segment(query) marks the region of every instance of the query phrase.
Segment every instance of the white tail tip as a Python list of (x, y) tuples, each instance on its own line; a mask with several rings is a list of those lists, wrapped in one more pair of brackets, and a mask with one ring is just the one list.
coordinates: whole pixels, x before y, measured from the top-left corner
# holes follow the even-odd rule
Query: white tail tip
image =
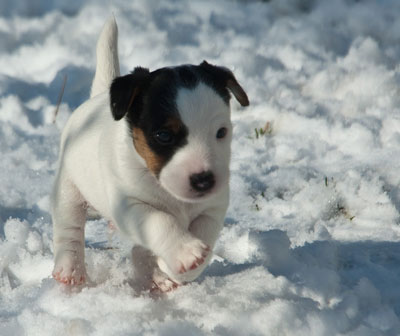
[(118, 56), (118, 27), (114, 15), (112, 15), (105, 24), (101, 32), (97, 44), (96, 53), (97, 63), (95, 76), (92, 85), (90, 97), (94, 97), (98, 94), (108, 90), (112, 80), (120, 75), (119, 61)]

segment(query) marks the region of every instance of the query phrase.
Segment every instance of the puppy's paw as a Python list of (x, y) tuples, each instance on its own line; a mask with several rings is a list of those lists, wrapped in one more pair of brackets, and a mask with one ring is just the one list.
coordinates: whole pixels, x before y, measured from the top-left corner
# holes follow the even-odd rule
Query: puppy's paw
[(154, 293), (157, 292), (166, 293), (171, 291), (174, 290), (182, 284), (180, 284), (172, 280), (164, 273), (160, 270), (158, 269), (154, 271), (152, 278), (152, 286), (150, 291)]
[(194, 270), (195, 269), (202, 264), (203, 264), (210, 251), (210, 247), (200, 240), (194, 238), (190, 240), (180, 244), (175, 248), (166, 261), (166, 262), (174, 274), (182, 274), (190, 270)]
[(61, 283), (68, 285), (80, 285), (85, 283), (87, 277), (85, 267), (83, 260), (77, 258), (73, 256), (64, 255), (60, 258), (57, 258), (55, 266), (52, 275), (54, 279)]

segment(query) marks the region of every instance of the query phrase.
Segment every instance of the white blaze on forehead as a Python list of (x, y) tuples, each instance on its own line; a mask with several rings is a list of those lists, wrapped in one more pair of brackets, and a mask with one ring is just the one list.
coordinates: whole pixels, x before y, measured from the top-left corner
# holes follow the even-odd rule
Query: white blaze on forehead
[(230, 118), (230, 108), (218, 94), (210, 87), (200, 82), (195, 88), (191, 89), (183, 88), (179, 88), (176, 101), (178, 110), (182, 121), (187, 127), (189, 132), (189, 136), (200, 133), (207, 134), (211, 127), (222, 122), (229, 122)]
[(192, 89), (180, 88), (177, 95), (177, 107), (182, 121), (188, 129), (187, 141), (187, 145), (183, 147), (181, 153), (176, 154), (186, 161), (185, 165), (194, 173), (205, 171), (215, 168), (213, 163), (216, 159), (215, 154), (216, 132), (221, 127), (229, 127), (230, 123), (230, 108), (218, 94), (210, 87), (200, 82), (196, 87)]
[[(227, 183), (229, 176), (230, 142), (231, 136), (230, 108), (218, 94), (212, 88), (200, 82), (195, 88), (191, 89), (182, 88), (178, 89), (176, 104), (181, 120), (188, 130), (187, 140), (187, 144), (177, 150), (171, 159), (161, 171), (160, 180), (162, 186), (178, 198), (188, 200), (195, 200), (198, 195), (192, 188), (190, 182), (190, 177), (194, 174), (211, 171), (215, 178), (215, 185), (214, 192)], [(227, 137), (221, 140), (216, 138), (217, 130), (222, 127), (226, 127), (229, 131)]]

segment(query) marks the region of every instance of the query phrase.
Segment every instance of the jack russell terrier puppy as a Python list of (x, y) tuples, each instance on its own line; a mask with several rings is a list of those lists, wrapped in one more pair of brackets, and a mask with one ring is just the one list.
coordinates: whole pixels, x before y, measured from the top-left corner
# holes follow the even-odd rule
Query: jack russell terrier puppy
[(71, 116), (62, 133), (59, 162), (52, 198), (52, 214), (54, 229), (54, 245), (55, 263), (53, 275), (57, 281), (72, 285), (85, 283), (86, 276), (84, 257), (84, 228), (88, 213), (93, 211), (116, 225), (119, 230), (143, 250), (146, 259), (139, 262), (154, 265), (150, 275), (155, 285), (164, 292), (198, 277), (210, 261), (212, 248), (223, 225), (229, 199), (229, 168), (232, 131), (229, 102), (231, 92), (243, 107), (249, 104), (246, 94), (229, 69), (208, 64), (205, 60), (201, 65), (186, 65), (162, 68), (151, 72), (147, 69), (138, 67), (128, 75), (120, 76), (117, 41), (118, 33), (115, 19), (111, 18), (104, 26), (97, 44), (97, 66), (89, 100), (82, 104)]

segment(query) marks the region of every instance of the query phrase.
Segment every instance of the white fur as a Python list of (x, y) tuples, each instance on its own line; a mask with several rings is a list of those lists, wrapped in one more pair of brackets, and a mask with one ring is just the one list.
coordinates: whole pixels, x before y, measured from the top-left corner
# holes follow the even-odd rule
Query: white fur
[(114, 15), (105, 24), (99, 37), (96, 49), (96, 54), (97, 58), (96, 63), (96, 70), (94, 79), (92, 85), (90, 97), (93, 97), (100, 93), (106, 91), (114, 78), (120, 75), (118, 52), (118, 30)]
[[(210, 88), (201, 84), (193, 90), (183, 90), (179, 93), (177, 103), (182, 119), (189, 129), (188, 144), (178, 151), (161, 172), (160, 182), (152, 175), (135, 149), (125, 120), (114, 121), (110, 109), (108, 89), (113, 78), (119, 74), (117, 51), (117, 27), (113, 17), (104, 27), (97, 45), (97, 68), (90, 99), (78, 108), (71, 116), (62, 134), (59, 163), (53, 194), (52, 211), (54, 230), (54, 242), (55, 264), (53, 274), (56, 279), (67, 284), (83, 283), (86, 277), (84, 258), (84, 229), (88, 207), (94, 208), (105, 218), (113, 222), (122, 232), (148, 252), (139, 254), (145, 259), (141, 263), (152, 265), (153, 280), (165, 291), (174, 284), (193, 280), (201, 273), (209, 262), (212, 248), (222, 227), (228, 203), (228, 186), (231, 128), (229, 108)], [(188, 188), (188, 175), (211, 168), (216, 174), (216, 186), (207, 198), (192, 199)], [(215, 135), (219, 127), (228, 127), (229, 133), (225, 139), (217, 140)]]

